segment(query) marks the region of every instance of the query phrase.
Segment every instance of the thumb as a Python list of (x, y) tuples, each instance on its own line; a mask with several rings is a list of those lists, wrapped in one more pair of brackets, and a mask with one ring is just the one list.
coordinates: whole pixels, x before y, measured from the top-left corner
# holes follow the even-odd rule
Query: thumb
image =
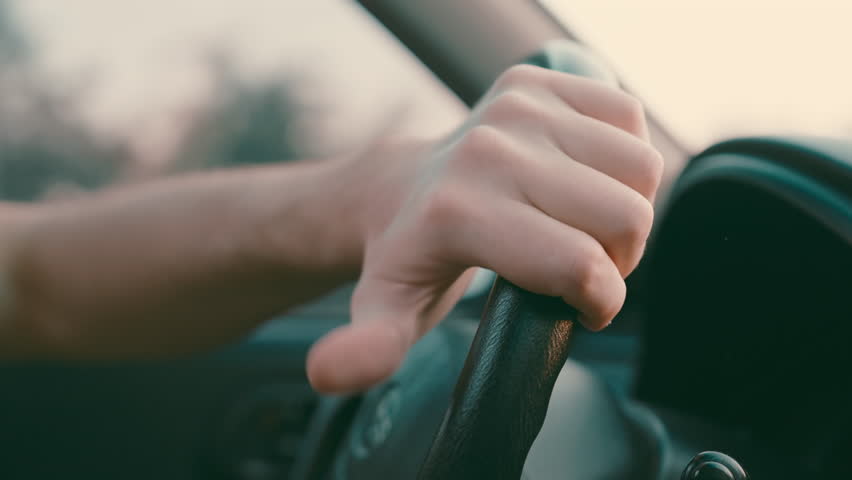
[(307, 357), (307, 375), (314, 389), (322, 393), (346, 393), (364, 390), (390, 377), (400, 365), (414, 340), (417, 313), (413, 307), (409, 310), (391, 307), (382, 301), (388, 293), (387, 289), (382, 288), (363, 278), (357, 287), (352, 304), (352, 323), (331, 331), (314, 344)]

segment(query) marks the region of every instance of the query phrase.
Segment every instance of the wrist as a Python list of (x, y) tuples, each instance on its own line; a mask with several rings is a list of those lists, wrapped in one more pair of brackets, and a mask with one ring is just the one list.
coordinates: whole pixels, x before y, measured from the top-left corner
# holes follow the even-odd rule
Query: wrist
[[(271, 237), (274, 255), (278, 258), (304, 258), (305, 268), (318, 269), (332, 273), (334, 277), (354, 280), (359, 275), (368, 242), (385, 230), (400, 209), (402, 203), (409, 193), (419, 164), (416, 160), (431, 144), (427, 141), (408, 138), (384, 138), (356, 154), (277, 167), (277, 172), (267, 184), (273, 195), (271, 202), (277, 210), (272, 215), (278, 220), (269, 220), (269, 215), (264, 215), (259, 222), (264, 237)], [(307, 245), (310, 251), (295, 251)], [(294, 212), (301, 221), (293, 223)]]
[(354, 213), (357, 219), (357, 226), (363, 248), (372, 239), (384, 232), (402, 207), (403, 202), (410, 194), (414, 184), (421, 175), (417, 171), (421, 163), (417, 161), (432, 144), (429, 140), (405, 137), (387, 137), (377, 142), (362, 154), (346, 160), (344, 167), (350, 172), (345, 175), (354, 187), (357, 208)]

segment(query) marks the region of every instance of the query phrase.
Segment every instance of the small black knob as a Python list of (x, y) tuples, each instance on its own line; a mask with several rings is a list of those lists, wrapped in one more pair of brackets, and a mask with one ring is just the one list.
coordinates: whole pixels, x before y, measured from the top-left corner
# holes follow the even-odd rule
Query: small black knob
[(709, 451), (700, 453), (691, 459), (681, 476), (681, 480), (748, 480), (749, 477), (743, 468), (738, 462), (729, 456), (722, 453)]

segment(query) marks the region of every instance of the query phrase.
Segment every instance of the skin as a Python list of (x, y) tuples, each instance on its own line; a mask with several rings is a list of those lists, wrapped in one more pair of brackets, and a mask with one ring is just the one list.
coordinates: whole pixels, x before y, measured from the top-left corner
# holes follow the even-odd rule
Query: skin
[(529, 66), (521, 66), (505, 71), (458, 130), (441, 139), (388, 139), (363, 152), (345, 157), (302, 163), (189, 175), (97, 193), (65, 204), (0, 205), (0, 355), (10, 359), (33, 358), (84, 359), (155, 358), (201, 351), (236, 339), (269, 317), (323, 293), (344, 282), (359, 279), (351, 304), (352, 322), (327, 334), (313, 346), (307, 361), (311, 384), (321, 392), (346, 392), (364, 389), (392, 375), (411, 345), (445, 316), (465, 290), (474, 266), (489, 267), (525, 289), (562, 298), (581, 312), (580, 322), (593, 331), (606, 327), (622, 306), (625, 296), (624, 279), (639, 263), (653, 219), (652, 203), (664, 167), (660, 154), (650, 146), (642, 107), (636, 99), (603, 83)]

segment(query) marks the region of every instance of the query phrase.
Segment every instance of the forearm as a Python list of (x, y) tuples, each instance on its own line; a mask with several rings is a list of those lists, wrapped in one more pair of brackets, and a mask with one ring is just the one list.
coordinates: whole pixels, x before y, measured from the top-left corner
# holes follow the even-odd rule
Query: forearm
[(215, 346), (244, 333), (268, 317), (357, 277), (363, 249), (356, 215), (358, 186), (345, 181), (346, 160), (321, 161), (179, 177), (121, 190), (108, 191), (62, 205), (40, 205), (17, 208), (5, 206), (2, 245), (3, 300), (0, 309), (0, 356), (12, 357), (114, 358), (121, 357), (146, 357), (180, 353)]

